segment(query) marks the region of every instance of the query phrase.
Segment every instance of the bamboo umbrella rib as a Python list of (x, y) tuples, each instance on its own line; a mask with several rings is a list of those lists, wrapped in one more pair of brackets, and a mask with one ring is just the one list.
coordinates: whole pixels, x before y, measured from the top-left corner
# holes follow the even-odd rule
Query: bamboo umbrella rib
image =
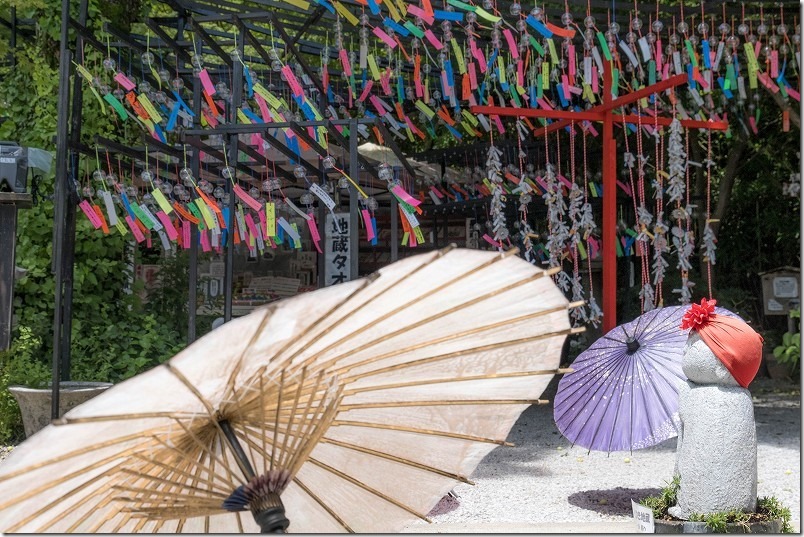
[(333, 421), (336, 414), (337, 414), (342, 396), (343, 386), (340, 386), (338, 391), (330, 405), (325, 408), (307, 443), (305, 450), (299, 452), (293, 462), (289, 469), (295, 474), (300, 468), (304, 461), (302, 455), (306, 458), (312, 451), (313, 447), (317, 444)]
[(279, 418), (279, 413), (278, 409), (281, 405), (281, 398), (284, 385), (285, 372), (284, 368), (281, 373), (278, 395), (276, 418), (274, 426), (272, 448), (270, 458), (270, 465), (269, 470), (273, 470), (274, 466), (275, 458), (275, 453), (277, 442), (277, 438), (279, 426), (278, 422)]
[(242, 367), (243, 360), (252, 346), (256, 343), (263, 331), (267, 323), (275, 312), (277, 307), (276, 304), (272, 304), (263, 310), (263, 316), (257, 328), (252, 335), (248, 343), (240, 354), (227, 380), (227, 391), (235, 389), (235, 380)]
[(16, 470), (0, 477), (0, 482), (14, 478), (34, 471), (49, 465), (60, 463), (75, 457), (83, 455), (132, 440), (136, 440), (141, 438), (144, 432), (138, 432), (133, 434), (117, 438), (79, 449), (73, 451), (59, 456), (32, 464)]
[[(36, 529), (33, 533), (44, 533), (63, 517), (67, 512), (76, 506), (66, 506), (61, 510), (50, 514), (52, 517)], [(112, 486), (110, 481), (105, 482), (99, 488), (92, 492), (81, 500), (82, 506), (99, 496), (107, 493)], [(72, 531), (84, 521), (92, 514), (91, 506), (84, 515), (67, 530), (68, 533)], [(96, 504), (100, 504), (100, 499)], [(102, 496), (101, 500), (106, 498)]]
[[(219, 499), (225, 499), (229, 496), (219, 493), (211, 494), (207, 497), (189, 493), (160, 491), (142, 487), (138, 487), (115, 484), (112, 488), (119, 491), (145, 495), (137, 500), (147, 503), (152, 502), (147, 498), (172, 499), (184, 499), (207, 500), (212, 501), (213, 497)], [(185, 487), (189, 490), (198, 490), (189, 487)], [(206, 492), (202, 490), (200, 492)]]
[(301, 481), (298, 477), (294, 477), (293, 482), (297, 485), (320, 506), (345, 529), (350, 533), (355, 533), (353, 529), (336, 513)]
[[(308, 437), (310, 429), (315, 427), (315, 421), (311, 415), (310, 417), (310, 411), (312, 407), (313, 398), (311, 395), (308, 399), (306, 408), (302, 418), (302, 425), (300, 425), (300, 430), (302, 430), (304, 436), (300, 435), (294, 439), (294, 443), (292, 447), (293, 452), (296, 453), (299, 451), (298, 449), (303, 437)], [(315, 384), (313, 388), (313, 393), (317, 393), (318, 388), (323, 378), (323, 370), (315, 378)], [(293, 466), (297, 462), (295, 459), (291, 461)]]
[(394, 408), (405, 407), (428, 406), (476, 405), (499, 405), (510, 404), (539, 405), (549, 403), (549, 400), (535, 399), (487, 400), (477, 399), (458, 399), (454, 400), (426, 400), (386, 402), (375, 402), (348, 404), (341, 405), (340, 409), (344, 411), (357, 409), (376, 408)]
[(415, 516), (429, 523), (432, 521), (428, 518), (414, 509), (383, 493), (367, 485), (361, 481), (345, 473), (314, 458), (310, 457), (307, 461), (338, 477), (353, 484), (375, 496), (402, 509)]
[[(361, 331), (352, 331), (306, 359), (304, 364), (308, 365), (338, 346), (360, 334), (364, 330), (368, 329), (418, 303), (424, 297), (416, 297), (416, 298), (388, 312), (373, 319), (367, 324), (361, 327)], [(508, 257), (508, 252), (506, 252), (489, 260), (450, 280), (430, 291), (429, 294), (435, 294), (492, 265)], [(351, 350), (347, 355), (363, 350), (393, 336), (387, 336), (389, 337), (379, 338), (369, 344)], [(346, 355), (343, 355), (336, 358), (330, 359), (326, 364), (320, 367), (326, 367)], [(410, 326), (397, 331), (395, 335), (412, 328)], [(446, 255), (435, 259), (440, 260), (446, 259)], [(373, 302), (373, 297), (364, 304), (369, 304)], [(445, 312), (439, 315), (447, 315), (449, 312)], [(469, 304), (462, 304), (461, 307), (465, 307)], [(532, 279), (532, 276), (527, 279)]]
[(111, 415), (93, 416), (77, 417), (73, 418), (67, 417), (52, 421), (53, 426), (61, 426), (79, 424), (102, 422), (115, 422), (131, 420), (150, 419), (172, 419), (176, 418), (183, 419), (192, 419), (198, 417), (199, 414), (178, 412), (152, 412), (148, 413), (135, 413)]
[[(312, 324), (311, 326), (316, 326), (321, 324), (327, 319), (336, 313), (336, 312), (380, 277), (380, 273), (373, 273), (363, 279), (362, 284), (337, 303)], [(292, 344), (296, 343), (299, 341), (291, 339), (267, 361), (272, 363), (282, 358), (282, 363), (290, 363), (292, 359), (309, 346), (309, 342), (305, 344), (288, 358), (283, 357)], [(335, 325), (340, 324), (341, 320), (335, 322)], [(349, 318), (345, 314), (341, 319)], [(329, 333), (325, 329), (324, 334)]]
[[(541, 277), (543, 273), (526, 277), (504, 287), (495, 290), (470, 300), (465, 301), (442, 312), (438, 312), (433, 315), (398, 328), (377, 338), (329, 359), (318, 367), (326, 368), (351, 355), (361, 352), (402, 334), (403, 334), (474, 305), (478, 304), (531, 282)], [(304, 364), (310, 364), (333, 347), (334, 343), (327, 348), (307, 358)], [(365, 327), (373, 326), (378, 321), (374, 321)], [(355, 334), (360, 332), (351, 332)]]
[(147, 473), (141, 472), (128, 468), (122, 468), (119, 472), (137, 477), (141, 480), (149, 481), (156, 484), (171, 485), (180, 487), (187, 491), (196, 491), (200, 493), (220, 498), (227, 498), (229, 494), (201, 488), (195, 486), (191, 486), (184, 483), (157, 476), (151, 475)]
[[(211, 450), (211, 448), (200, 439), (198, 437), (195, 433), (182, 422), (180, 420), (176, 420), (177, 422), (182, 428), (195, 445), (205, 452), (210, 456), (211, 460), (216, 460), (221, 463), (224, 468), (227, 466), (225, 462), (220, 460), (218, 456)], [(213, 435), (213, 440), (215, 437)]]
[(283, 468), (286, 467), (285, 465), (287, 454), (287, 444), (289, 437), (289, 433), (292, 431), (294, 422), (295, 414), (297, 410), (303, 384), (307, 371), (306, 367), (302, 369), (301, 375), (295, 395), (289, 421), (286, 425), (282, 448), (280, 455), (279, 466)]
[(146, 522), (149, 520), (158, 520), (162, 521), (175, 520), (182, 518), (189, 519), (204, 516), (212, 516), (227, 513), (219, 506), (214, 506), (190, 505), (178, 504), (177, 506), (167, 505), (158, 505), (150, 507), (136, 508), (125, 507), (121, 508), (121, 512), (134, 519), (141, 519)]
[(340, 426), (348, 426), (372, 428), (435, 436), (439, 436), (483, 443), (491, 443), (510, 447), (514, 446), (514, 444), (501, 440), (445, 431), (434, 430), (403, 426), (362, 421), (340, 420), (335, 419), (332, 423), (331, 427)]
[[(104, 495), (92, 506), (90, 506), (86, 513), (69, 527), (66, 531), (66, 533), (72, 533), (76, 532), (78, 528), (88, 520), (89, 516), (98, 511), (112, 501), (112, 498), (107, 494), (112, 485), (111, 482), (107, 482), (95, 493), (93, 493), (93, 497), (99, 493)], [(38, 533), (43, 533), (47, 528), (44, 527), (37, 530)], [(83, 502), (85, 503), (90, 498), (88, 498)]]
[(102, 467), (105, 465), (118, 459), (124, 459), (137, 450), (130, 448), (114, 454), (92, 463), (68, 474), (59, 476), (50, 481), (43, 483), (36, 487), (28, 490), (24, 493), (7, 499), (2, 503), (0, 503), (0, 512), (12, 505), (26, 500), (43, 492), (48, 489), (65, 483), (74, 478), (82, 475), (88, 472)]
[(464, 476), (453, 473), (407, 459), (342, 441), (323, 437), (320, 443), (326, 443), (363, 453), (395, 462), (403, 465), (412, 467), (465, 483), (471, 485), (476, 484)]
[[(455, 248), (454, 244), (437, 251), (435, 256), (406, 273), (396, 281), (395, 285), (391, 285), (382, 290), (369, 300), (358, 306), (347, 315), (343, 316), (327, 327), (316, 335), (315, 339), (319, 339), (326, 336), (352, 316), (383, 295), (393, 289), (396, 285), (403, 284), (404, 281), (412, 277), (420, 271), (429, 266)], [(339, 308), (350, 301), (357, 294), (354, 293), (345, 300), (340, 303), (321, 318), (317, 324), (319, 325), (334, 313)], [(310, 345), (303, 345), (287, 358), (286, 363), (290, 363)], [(378, 271), (371, 275), (375, 277), (370, 283), (382, 277)], [(280, 357), (286, 348), (276, 355)], [(360, 291), (364, 290), (365, 286), (358, 290)], [(308, 339), (313, 340), (312, 336)]]
[(505, 373), (497, 373), (481, 375), (476, 375), (464, 377), (442, 378), (429, 379), (425, 380), (363, 387), (350, 389), (344, 391), (344, 396), (354, 395), (360, 393), (417, 386), (431, 385), (435, 384), (481, 380), (513, 378), (531, 376), (536, 376), (562, 374), (574, 371), (568, 368), (564, 369), (554, 369), (530, 371), (520, 371)]
[[(224, 483), (233, 489), (237, 486), (234, 482), (230, 481), (227, 477), (221, 474), (212, 474), (210, 469), (202, 466), (198, 466), (198, 462), (189, 454), (174, 447), (167, 445), (162, 439), (156, 438), (163, 445), (166, 450), (169, 450), (179, 456), (180, 459), (188, 466), (193, 466), (194, 468), (206, 470), (207, 475), (209, 475), (214, 482), (214, 478), (218, 478), (224, 481)], [(192, 478), (201, 479), (198, 471), (197, 473), (191, 474)]]
[(84, 489), (96, 483), (98, 479), (102, 479), (107, 477), (113, 473), (123, 463), (118, 463), (118, 465), (108, 469), (101, 473), (94, 479), (90, 481), (86, 481), (60, 495), (59, 497), (29, 515), (12, 526), (2, 531), (9, 533), (15, 533), (22, 527), (31, 521), (40, 516)]
[[(623, 360), (616, 374), (617, 381), (619, 384), (621, 376), (622, 383), (621, 387), (612, 389), (612, 393), (621, 393), (621, 390), (624, 389), (627, 376), (619, 372), (620, 370), (629, 368), (633, 362), (630, 360)], [(612, 432), (616, 430), (617, 423), (617, 419), (619, 416), (619, 411), (622, 400), (622, 398), (618, 398), (617, 405), (615, 412), (615, 419), (612, 428)], [(598, 435), (603, 420), (598, 420), (595, 431), (593, 435), (592, 444)], [(603, 414), (605, 415), (611, 403), (613, 398), (609, 397), (603, 410)], [(582, 427), (585, 428), (592, 413), (587, 416), (587, 420)], [(608, 387), (605, 383), (600, 384), (604, 389), (604, 394), (606, 393), (605, 388)], [(633, 415), (632, 413), (630, 422), (633, 423)], [(610, 443), (613, 438), (613, 433), (610, 438)]]
[(230, 490), (228, 487), (224, 488), (221, 484), (216, 482), (214, 479), (204, 478), (197, 474), (193, 474), (179, 469), (180, 468), (171, 467), (158, 461), (151, 459), (149, 459), (137, 454), (134, 457), (170, 472), (189, 478), (195, 478), (199, 481), (211, 487), (218, 488), (224, 490)]
[[(561, 306), (547, 310), (539, 311), (515, 318), (506, 320), (440, 337), (432, 340), (420, 342), (410, 346), (397, 349), (353, 363), (342, 366), (334, 371), (338, 374), (342, 374), (356, 368), (371, 364), (392, 357), (401, 355), (431, 346), (466, 337), (531, 320), (543, 316), (566, 310), (568, 306)], [(457, 351), (441, 356), (448, 357), (459, 356), (473, 351), (491, 349), (497, 347), (502, 347), (515, 344), (519, 341), (533, 341), (550, 337), (556, 335), (582, 333), (585, 329), (579, 327), (542, 334), (521, 340), (511, 340)], [(356, 375), (347, 379), (354, 380), (364, 375)], [(373, 374), (376, 370), (365, 374)], [(408, 362), (412, 364), (417, 362)]]
[(184, 375), (170, 364), (170, 362), (166, 362), (161, 364), (180, 381), (201, 403), (206, 409), (210, 418), (214, 420), (215, 416), (215, 412), (212, 405)]

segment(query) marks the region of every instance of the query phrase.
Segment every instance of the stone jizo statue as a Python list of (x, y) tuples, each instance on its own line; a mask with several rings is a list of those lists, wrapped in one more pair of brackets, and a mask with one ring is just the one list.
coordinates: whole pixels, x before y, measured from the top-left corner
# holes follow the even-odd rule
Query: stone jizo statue
[(692, 513), (707, 514), (732, 510), (755, 511), (757, 502), (757, 457), (756, 430), (751, 395), (747, 387), (757, 373), (761, 361), (763, 338), (742, 320), (714, 313), (715, 301), (703, 299), (700, 304), (693, 304), (682, 320), (681, 329), (691, 328), (682, 359), (682, 368), (689, 381), (679, 389), (679, 411), (681, 426), (678, 436), (676, 474), (680, 476), (677, 504), (669, 509), (668, 514), (687, 521)]

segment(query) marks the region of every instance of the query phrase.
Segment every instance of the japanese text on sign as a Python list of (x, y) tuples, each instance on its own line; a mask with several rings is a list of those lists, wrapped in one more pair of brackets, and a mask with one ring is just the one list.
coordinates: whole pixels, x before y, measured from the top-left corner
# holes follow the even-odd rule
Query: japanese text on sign
[(649, 508), (637, 503), (632, 500), (632, 509), (634, 518), (637, 524), (638, 531), (642, 533), (654, 533), (654, 522), (653, 511)]
[(351, 263), (349, 213), (331, 213), (326, 215), (325, 269), (325, 287), (351, 280)]

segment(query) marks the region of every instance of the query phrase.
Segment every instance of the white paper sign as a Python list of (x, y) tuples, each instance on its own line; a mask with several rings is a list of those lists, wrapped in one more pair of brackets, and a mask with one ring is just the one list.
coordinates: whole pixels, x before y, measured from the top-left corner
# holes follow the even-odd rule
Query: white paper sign
[(346, 282), (352, 280), (351, 269), (350, 231), (350, 218), (349, 213), (331, 213), (326, 215), (325, 236), (325, 286)]
[(642, 533), (654, 533), (654, 521), (652, 509), (646, 507), (631, 500), (632, 506), (633, 516), (637, 524), (638, 531)]
[(330, 197), (328, 193), (322, 189), (319, 185), (314, 183), (310, 188), (310, 192), (319, 198), (326, 206), (330, 210), (334, 209), (335, 204), (334, 200)]
[(798, 283), (796, 277), (788, 277), (775, 277), (773, 280), (773, 292), (775, 297), (782, 298), (794, 298), (798, 297)]

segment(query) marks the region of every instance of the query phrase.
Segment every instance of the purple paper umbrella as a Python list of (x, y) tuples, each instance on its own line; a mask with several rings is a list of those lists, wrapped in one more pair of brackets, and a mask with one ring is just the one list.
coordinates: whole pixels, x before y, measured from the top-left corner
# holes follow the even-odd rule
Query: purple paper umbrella
[[(689, 332), (680, 328), (682, 318), (688, 306), (672, 306), (649, 311), (630, 322), (616, 327), (595, 342), (585, 351), (578, 356), (571, 366), (574, 371), (561, 378), (554, 401), (554, 419), (561, 433), (573, 443), (591, 450), (611, 452), (646, 448), (677, 435), (679, 385), (687, 379), (682, 370), (682, 354)], [(735, 316), (731, 311), (717, 307), (715, 312), (722, 315)]]

